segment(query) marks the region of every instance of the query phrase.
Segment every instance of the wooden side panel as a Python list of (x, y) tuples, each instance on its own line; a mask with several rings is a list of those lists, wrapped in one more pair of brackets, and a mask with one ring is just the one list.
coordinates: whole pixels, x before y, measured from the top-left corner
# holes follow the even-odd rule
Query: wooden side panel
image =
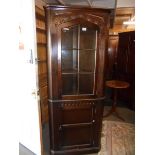
[(42, 120), (42, 124), (47, 123), (48, 121), (48, 99), (47, 76), (47, 46), (46, 35), (45, 18), (45, 14), (43, 8), (42, 9), (36, 6), (35, 11), (36, 9), (36, 22), (37, 46), (37, 54), (38, 60), (37, 58), (38, 68), (39, 86), (40, 101), (41, 105)]

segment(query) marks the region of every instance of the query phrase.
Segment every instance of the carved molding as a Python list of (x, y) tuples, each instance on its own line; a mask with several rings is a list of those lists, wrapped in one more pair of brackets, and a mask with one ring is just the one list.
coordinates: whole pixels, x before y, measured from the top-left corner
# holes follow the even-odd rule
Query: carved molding
[(53, 17), (54, 23), (55, 23), (55, 27), (59, 27), (60, 25), (71, 21), (77, 19), (82, 19), (95, 24), (99, 26), (99, 27), (104, 25), (105, 23), (105, 19), (104, 19), (105, 17), (104, 16), (102, 17), (92, 14), (88, 13), (79, 14), (77, 15), (78, 14), (65, 13), (64, 14), (60, 14), (56, 15), (56, 13)]
[(96, 103), (92, 102), (86, 101), (88, 102), (73, 102), (65, 103), (61, 103), (61, 108), (64, 110), (69, 110), (78, 109), (89, 108), (93, 106), (94, 106), (94, 104)]

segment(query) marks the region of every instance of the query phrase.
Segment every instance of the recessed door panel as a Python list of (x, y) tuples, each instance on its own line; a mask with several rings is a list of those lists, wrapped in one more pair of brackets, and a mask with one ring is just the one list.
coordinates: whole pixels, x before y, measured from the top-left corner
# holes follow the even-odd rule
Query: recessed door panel
[(79, 145), (81, 146), (84, 145), (88, 144), (86, 145), (91, 145), (92, 139), (92, 126), (90, 125), (86, 126), (82, 126), (74, 127), (62, 127), (62, 146), (64, 147), (71, 146), (69, 147), (73, 146), (74, 149), (74, 144), (76, 149), (78, 144)]

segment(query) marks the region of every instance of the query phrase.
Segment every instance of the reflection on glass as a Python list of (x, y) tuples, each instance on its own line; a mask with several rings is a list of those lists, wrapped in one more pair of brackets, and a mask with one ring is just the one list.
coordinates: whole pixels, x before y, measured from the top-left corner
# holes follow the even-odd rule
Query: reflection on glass
[(92, 94), (93, 93), (94, 81), (94, 74), (80, 74), (79, 79), (79, 93), (82, 94)]
[(86, 28), (86, 31), (82, 30), (82, 27), (80, 30), (80, 49), (95, 49), (96, 47), (96, 30), (90, 28)]
[(79, 53), (79, 68), (80, 72), (94, 72), (95, 64), (95, 51), (93, 50), (80, 50)]
[(62, 49), (74, 49), (72, 48), (77, 49), (78, 47), (78, 26), (73, 26), (75, 27), (67, 28), (63, 28), (62, 31), (61, 35), (62, 39), (61, 41), (62, 47)]
[(64, 95), (68, 95), (77, 94), (77, 82), (78, 84), (77, 79), (77, 74), (66, 74), (62, 75), (62, 94)]

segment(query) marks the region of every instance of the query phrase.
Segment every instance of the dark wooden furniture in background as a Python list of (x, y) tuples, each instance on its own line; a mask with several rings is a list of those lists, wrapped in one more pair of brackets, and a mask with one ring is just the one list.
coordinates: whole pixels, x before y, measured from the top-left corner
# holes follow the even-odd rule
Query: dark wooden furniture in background
[(36, 20), (36, 26), (37, 44), (37, 58), (36, 63), (38, 63), (38, 71), (39, 93), (40, 97), (41, 113), (42, 125), (43, 125), (48, 122), (48, 116), (49, 118), (48, 111), (48, 99), (47, 76), (47, 46), (46, 35), (45, 18), (45, 14), (44, 10), (36, 6), (35, 8)]
[(114, 35), (109, 35), (108, 48), (107, 56), (106, 61), (106, 80), (114, 79), (115, 77), (115, 66), (117, 62), (117, 54), (118, 40), (119, 36), (118, 38), (118, 34)]
[(117, 79), (129, 82), (130, 83), (130, 87), (126, 91), (122, 91), (118, 94), (118, 98), (122, 101), (126, 102), (128, 104), (129, 108), (134, 109), (135, 107), (135, 31), (133, 31), (129, 32), (119, 33), (119, 41), (117, 55), (117, 68), (116, 73), (117, 75)]
[(49, 5), (45, 8), (47, 20), (48, 55), (48, 77), (49, 99), (48, 98), (49, 106), (49, 112), (50, 118), (49, 122), (50, 126), (50, 142), (51, 140), (50, 148), (51, 154), (64, 154), (69, 155), (96, 152), (98, 152), (100, 148), (100, 141), (102, 121), (103, 111), (103, 101), (105, 97), (104, 92), (105, 70), (105, 54), (108, 47), (108, 31), (111, 11), (107, 9), (97, 9), (73, 7), (61, 6), (51, 6)]
[(106, 81), (106, 86), (112, 88), (114, 91), (114, 97), (112, 107), (110, 111), (106, 114), (105, 113), (104, 117), (108, 117), (110, 115), (114, 113), (116, 116), (117, 117), (122, 120), (124, 121), (124, 120), (118, 113), (116, 109), (117, 103), (117, 93), (118, 89), (124, 89), (129, 87), (129, 83), (124, 81), (114, 80), (109, 80), (111, 81)]

